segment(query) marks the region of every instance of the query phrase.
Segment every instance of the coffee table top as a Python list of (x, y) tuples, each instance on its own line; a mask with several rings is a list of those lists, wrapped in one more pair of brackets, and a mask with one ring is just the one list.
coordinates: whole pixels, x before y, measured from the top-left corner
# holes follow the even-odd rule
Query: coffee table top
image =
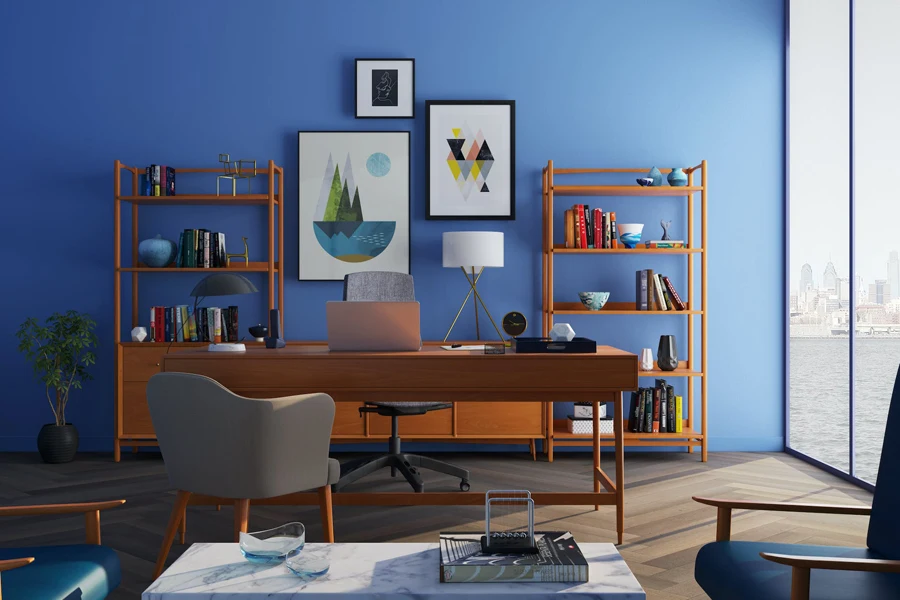
[(206, 600), (232, 598), (236, 600), (334, 600), (335, 595), (354, 600), (370, 600), (389, 597), (428, 600), (470, 596), (485, 600), (500, 599), (509, 600), (510, 596), (551, 597), (555, 600), (644, 600), (647, 596), (612, 543), (578, 544), (589, 564), (590, 582), (582, 584), (568, 583), (439, 583), (439, 549), (437, 543), (361, 543), (307, 544), (302, 552), (328, 553), (331, 567), (327, 575), (312, 581), (304, 581), (292, 575), (285, 565), (256, 565), (245, 561), (237, 543), (202, 543), (193, 545), (143, 593), (142, 600)]

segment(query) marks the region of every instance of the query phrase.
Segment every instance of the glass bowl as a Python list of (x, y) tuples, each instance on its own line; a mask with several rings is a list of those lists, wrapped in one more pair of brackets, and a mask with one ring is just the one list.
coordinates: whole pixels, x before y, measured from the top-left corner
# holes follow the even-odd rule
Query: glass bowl
[(286, 559), (285, 566), (295, 575), (304, 580), (309, 581), (317, 578), (323, 576), (328, 573), (330, 566), (330, 545), (306, 550), (300, 554), (296, 554)]
[(301, 551), (305, 543), (305, 528), (303, 524), (298, 522), (293, 522), (271, 529), (249, 533), (241, 532), (239, 544), (241, 552), (247, 560), (253, 563), (264, 564), (279, 563)]

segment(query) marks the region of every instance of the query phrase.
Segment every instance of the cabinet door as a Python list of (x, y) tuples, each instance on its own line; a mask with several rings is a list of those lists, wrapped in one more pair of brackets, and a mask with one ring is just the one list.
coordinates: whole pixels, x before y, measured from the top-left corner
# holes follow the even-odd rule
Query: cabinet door
[(521, 437), (543, 437), (542, 403), (536, 402), (456, 402), (458, 435), (470, 437), (474, 436)]
[(122, 412), (122, 436), (136, 435), (145, 436), (151, 436), (155, 434), (150, 415), (146, 397), (146, 381), (137, 382), (125, 381), (123, 385)]

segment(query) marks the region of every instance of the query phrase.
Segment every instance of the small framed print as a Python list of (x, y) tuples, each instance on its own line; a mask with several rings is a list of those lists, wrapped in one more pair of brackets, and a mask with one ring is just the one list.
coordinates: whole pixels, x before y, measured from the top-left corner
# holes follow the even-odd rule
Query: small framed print
[(497, 100), (471, 101), (446, 101), (426, 100), (427, 202), (427, 218), (451, 220), (515, 220), (515, 101)]
[(415, 100), (415, 81), (414, 77), (415, 63), (414, 59), (358, 59), (356, 61), (356, 118), (414, 118)]

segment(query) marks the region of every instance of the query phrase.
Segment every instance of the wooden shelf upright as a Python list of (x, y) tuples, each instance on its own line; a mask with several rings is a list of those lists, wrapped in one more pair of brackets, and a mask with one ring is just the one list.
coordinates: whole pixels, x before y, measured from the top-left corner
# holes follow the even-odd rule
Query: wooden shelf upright
[[(699, 445), (703, 462), (707, 461), (708, 445), (707, 418), (707, 316), (707, 210), (708, 206), (707, 161), (685, 170), (688, 185), (681, 187), (662, 186), (644, 187), (636, 185), (561, 185), (556, 182), (556, 176), (619, 174), (633, 174), (639, 177), (648, 172), (648, 168), (601, 168), (593, 169), (555, 168), (552, 159), (542, 171), (543, 238), (542, 245), (543, 298), (542, 307), (542, 333), (547, 337), (557, 315), (611, 316), (655, 316), (659, 315), (682, 316), (687, 318), (687, 336), (686, 361), (681, 361), (675, 371), (642, 371), (639, 376), (649, 378), (687, 377), (686, 415), (681, 415), (684, 430), (679, 433), (631, 433), (625, 423), (624, 446), (655, 446), (686, 447), (689, 454)], [(556, 196), (576, 197), (602, 196), (635, 198), (631, 197), (669, 197), (686, 199), (687, 227), (685, 248), (679, 249), (592, 249), (570, 248), (554, 243), (554, 200)], [(554, 297), (554, 261), (557, 255), (570, 254), (609, 255), (608, 261), (620, 255), (639, 254), (650, 261), (649, 255), (683, 255), (687, 260), (687, 285), (683, 295), (688, 308), (683, 311), (637, 310), (634, 302), (610, 302), (600, 311), (588, 311), (578, 302), (555, 302)], [(546, 436), (545, 451), (552, 462), (554, 445), (591, 445), (591, 435), (569, 434), (564, 420), (553, 420), (553, 402), (546, 404)], [(694, 196), (700, 194), (700, 245), (695, 245), (694, 224)], [(700, 416), (698, 424), (694, 414), (694, 379), (700, 379)], [(695, 259), (698, 255), (700, 263), (699, 284), (699, 305), (695, 300)], [(695, 317), (700, 319), (700, 342), (698, 351), (694, 333)], [(612, 445), (612, 434), (602, 436), (601, 445)], [(699, 171), (700, 185), (696, 185), (695, 176)], [(659, 169), (664, 174), (671, 169)]]
[[(134, 342), (122, 340), (122, 278), (128, 274), (131, 279), (131, 328), (138, 326), (143, 322), (139, 314), (139, 280), (141, 275), (159, 273), (191, 273), (195, 278), (218, 272), (249, 273), (267, 273), (268, 309), (281, 308), (282, 332), (284, 320), (283, 218), (284, 214), (284, 170), (271, 161), (257, 172), (267, 179), (267, 193), (227, 195), (204, 194), (165, 196), (139, 196), (139, 175), (144, 171), (115, 160), (114, 167), (114, 330), (116, 353), (116, 384), (114, 412), (114, 460), (119, 462), (121, 446), (131, 446), (136, 453), (139, 446), (153, 446), (157, 444), (146, 400), (146, 383), (153, 374), (159, 372), (162, 354), (207, 346), (200, 342), (178, 342), (174, 343)], [(179, 206), (215, 206), (225, 210), (242, 210), (246, 207), (267, 207), (267, 260), (246, 264), (237, 261), (230, 268), (151, 268), (139, 263), (138, 253), (139, 235), (138, 231), (139, 205), (168, 207)], [(122, 245), (122, 204), (131, 204), (131, 266), (123, 266)], [(188, 174), (222, 174), (222, 168), (176, 168), (179, 181)], [(130, 194), (122, 192), (122, 176), (131, 175)], [(188, 298), (171, 298), (171, 305), (186, 302)]]

